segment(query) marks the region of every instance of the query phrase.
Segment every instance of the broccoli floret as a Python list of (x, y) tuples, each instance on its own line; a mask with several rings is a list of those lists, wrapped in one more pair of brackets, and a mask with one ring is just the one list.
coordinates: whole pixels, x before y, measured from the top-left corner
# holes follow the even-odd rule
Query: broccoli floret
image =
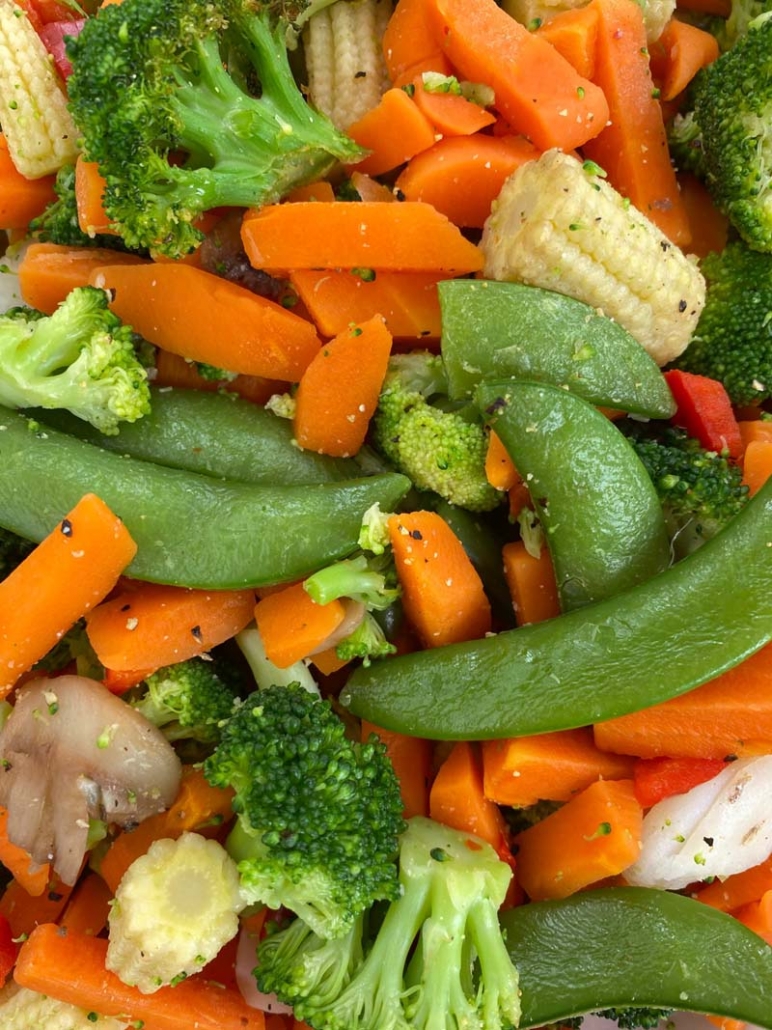
[(347, 933), (358, 914), (380, 899), (393, 899), (399, 891), (394, 860), (403, 823), (400, 787), (383, 745), (375, 741), (361, 744), (347, 739), (345, 727), (328, 702), (320, 700), (297, 684), (260, 690), (249, 696), (223, 727), (221, 742), (204, 764), (205, 776), (215, 786), (234, 788), (233, 808), (239, 814), (226, 846), (238, 864), (243, 892), (250, 903), (261, 902), (273, 908), (286, 907), (302, 917), (319, 935), (330, 939)]
[(0, 527), (0, 580), (5, 578), (28, 556), (35, 547), (34, 543), (26, 540), (9, 530)]
[(73, 289), (52, 315), (48, 316), (28, 308), (14, 308), (0, 316), (0, 403), (13, 408), (23, 407), (64, 408), (108, 435), (117, 434), (121, 421), (133, 422), (150, 411), (150, 397), (146, 371), (137, 358), (134, 346), (134, 333), (109, 310), (106, 291), (90, 287)]
[(195, 740), (204, 743), (215, 743), (219, 740), (222, 725), (233, 712), (236, 696), (218, 675), (213, 663), (200, 658), (190, 659), (156, 671), (146, 678), (147, 691), (131, 705), (162, 731), (170, 741)]
[(706, 182), (717, 205), (728, 217), (742, 238), (754, 249), (772, 252), (772, 54), (772, 11), (752, 21), (748, 30), (731, 49), (701, 71), (695, 80), (693, 93), (694, 117), (701, 131)]
[(658, 1027), (661, 1021), (666, 1020), (671, 1016), (673, 1010), (667, 1009), (643, 1008), (629, 1008), (625, 1009), (610, 1009), (599, 1011), (597, 1015), (616, 1022), (622, 1030), (636, 1030), (640, 1029), (647, 1030)]
[(304, 580), (304, 588), (315, 603), (323, 605), (340, 598), (347, 598), (365, 604), (369, 610), (384, 610), (398, 599), (400, 592), (391, 556), (369, 559), (363, 554), (328, 565)]
[(738, 513), (748, 500), (748, 489), (742, 483), (741, 470), (724, 456), (704, 449), (681, 429), (666, 427), (659, 437), (633, 432), (631, 442), (653, 481), (664, 510), (676, 557), (683, 557), (712, 537)]
[(487, 437), (477, 414), (472, 415), (469, 407), (446, 411), (438, 405), (447, 388), (441, 357), (425, 352), (415, 351), (408, 354), (396, 355), (391, 359), (373, 423), (373, 441), (376, 448), (401, 472), (408, 476), (418, 489), (433, 491), (452, 503), (471, 511), (488, 511), (500, 504), (503, 495), (488, 483), (485, 472)]
[(182, 255), (199, 245), (203, 234), (192, 224), (198, 215), (217, 206), (245, 207), (275, 202), (297, 185), (322, 177), (338, 161), (356, 161), (363, 151), (307, 103), (294, 80), (288, 57), (286, 38), (293, 18), (306, 4), (285, 8), (283, 0), (225, 0), (214, 5), (206, 0), (127, 0), (123, 5), (103, 8), (77, 38), (69, 39), (67, 50), (74, 69), (68, 81), (71, 113), (83, 135), (84, 157), (97, 162), (106, 182), (103, 207), (129, 246), (146, 246), (169, 257)]
[(772, 256), (754, 251), (738, 241), (728, 244), (722, 253), (710, 253), (703, 261), (701, 266), (707, 282), (706, 303), (689, 346), (675, 364), (678, 368), (715, 379), (722, 382), (733, 403), (740, 406), (758, 403), (772, 396)]
[[(518, 976), (501, 934), (497, 916), (511, 878), (511, 870), (486, 842), (422, 817), (414, 817), (401, 839), (399, 853), (400, 896), (389, 904), (381, 921), (371, 929), (363, 919), (361, 944), (356, 940), (357, 926), (348, 940), (324, 944), (302, 926), (293, 925), (262, 943), (256, 975), (261, 990), (274, 991), (294, 1008), (295, 1015), (321, 1030), (419, 1030), (436, 1025), (436, 1013), (444, 1013), (443, 1025), (493, 1030), (517, 1025), (520, 1014)], [(341, 962), (337, 970), (332, 967), (335, 957)]]
[(202, 362), (191, 362), (199, 376), (208, 382), (224, 383), (233, 381), (239, 374)]
[(731, 8), (729, 16), (725, 19), (716, 18), (712, 20), (711, 27), (722, 51), (730, 50), (738, 40), (746, 35), (752, 21), (772, 8), (771, 0), (731, 0)]
[(373, 658), (381, 658), (395, 653), (397, 649), (386, 637), (383, 629), (373, 616), (367, 611), (364, 618), (357, 628), (336, 646), (336, 654), (339, 659), (346, 661), (358, 658), (362, 659), (364, 665), (369, 666)]
[(703, 148), (702, 131), (697, 123), (693, 110), (683, 114), (676, 114), (668, 126), (668, 140), (670, 155), (675, 167), (681, 172), (690, 172), (701, 179), (705, 178), (705, 166)]

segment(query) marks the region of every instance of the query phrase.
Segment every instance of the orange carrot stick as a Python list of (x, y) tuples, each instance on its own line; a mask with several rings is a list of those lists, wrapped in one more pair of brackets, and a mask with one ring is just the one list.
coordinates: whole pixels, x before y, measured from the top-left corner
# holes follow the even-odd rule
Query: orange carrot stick
[(194, 363), (168, 351), (158, 349), (156, 354), (154, 386), (159, 387), (170, 387), (186, 389), (198, 389), (207, 392), (222, 392), (235, 394), (254, 403), (263, 404), (274, 394), (284, 392), (288, 387), (287, 382), (256, 376), (238, 374), (235, 378), (220, 382), (209, 380), (199, 374)]
[(432, 206), (460, 227), (481, 228), (490, 212), (493, 201), (498, 195), (506, 179), (525, 162), (538, 158), (540, 152), (524, 138), (516, 136), (492, 136), (479, 133), (474, 135), (443, 138), (411, 160), (397, 178), (396, 187), (408, 201), (422, 201)]
[(419, 511), (393, 516), (389, 520), (389, 532), (399, 580), (403, 590), (403, 604), (407, 616), (426, 648), (483, 637), (491, 628), (491, 611), (481, 580), (458, 538), (444, 519), (434, 512)]
[(760, 864), (742, 872), (731, 875), (722, 880), (717, 880), (699, 890), (696, 895), (698, 900), (722, 911), (731, 912), (761, 898), (766, 892), (772, 890), (772, 856)]
[(356, 454), (363, 445), (370, 421), (375, 411), (391, 353), (392, 337), (381, 316), (377, 315), (366, 322), (349, 326), (323, 347), (301, 377), (297, 390), (294, 423), (295, 438), (300, 447), (333, 456), (344, 457)]
[(232, 790), (213, 787), (207, 782), (201, 769), (193, 766), (184, 766), (179, 791), (172, 805), (165, 811), (147, 818), (134, 828), (121, 831), (113, 840), (99, 865), (99, 874), (114, 895), (126, 870), (139, 857), (145, 854), (154, 840), (162, 838), (178, 839), (184, 832), (194, 832), (208, 837), (217, 836), (223, 823), (228, 821), (232, 815), (231, 803), (233, 795)]
[(26, 304), (47, 314), (52, 314), (72, 289), (88, 285), (93, 270), (107, 263), (140, 264), (144, 263), (142, 259), (134, 255), (98, 248), (73, 247), (48, 243), (33, 243), (28, 246), (19, 265), (19, 282), (21, 294)]
[(632, 780), (600, 780), (585, 789), (548, 817), (516, 836), (518, 878), (527, 895), (534, 901), (566, 897), (607, 877), (619, 874), (636, 860), (640, 851), (643, 810), (635, 798)]
[(71, 931), (96, 936), (104, 929), (107, 924), (113, 893), (102, 878), (94, 872), (87, 872), (77, 884), (60, 917), (59, 924)]
[(767, 442), (772, 442), (772, 422), (765, 421), (757, 418), (758, 419), (743, 419), (738, 421), (742, 441), (745, 449), (753, 441), (757, 440)]
[(750, 495), (754, 495), (764, 484), (772, 473), (772, 441), (764, 439), (754, 439), (749, 442), (745, 448), (743, 459), (743, 483), (748, 486)]
[(0, 862), (27, 894), (34, 897), (40, 896), (46, 889), (51, 873), (50, 867), (47, 863), (43, 865), (39, 865), (33, 862), (29, 854), (24, 849), (8, 840), (7, 831), (8, 813), (5, 807), (0, 806)]
[(733, 916), (765, 940), (767, 944), (772, 945), (772, 889), (765, 892), (759, 900), (752, 902), (733, 912)]
[(117, 670), (155, 669), (182, 661), (205, 652), (233, 636), (252, 620), (255, 593), (251, 590), (215, 591), (197, 590), (171, 586), (143, 583), (135, 589), (121, 593), (92, 610), (87, 616), (87, 635), (99, 659), (106, 668)]
[(252, 266), (275, 273), (302, 268), (358, 268), (461, 274), (480, 270), (483, 262), (480, 249), (465, 239), (447, 219), (428, 204), (406, 202), (397, 204), (374, 202), (339, 202), (332, 204), (306, 203), (270, 205), (247, 214), (242, 225), (242, 240)]
[(406, 79), (404, 74), (420, 64), (427, 70), (435, 70), (444, 74), (450, 70), (446, 60), (441, 54), (428, 13), (425, 0), (399, 0), (384, 32), (382, 44), (386, 65), (391, 81), (398, 86), (412, 79), (412, 75)]
[(379, 175), (392, 170), (435, 142), (435, 130), (419, 106), (415, 104), (403, 89), (393, 88), (386, 91), (377, 105), (348, 127), (347, 134), (370, 153), (354, 166), (358, 171), (370, 175)]
[[(90, 283), (113, 291), (112, 309), (119, 317), (152, 343), (182, 356), (236, 372), (295, 382), (318, 351), (319, 341), (312, 323), (276, 303), (211, 273), (180, 263), (148, 263), (134, 266), (115, 264), (97, 269), (91, 274)], [(334, 205), (310, 203), (312, 210), (323, 210)], [(305, 208), (305, 204), (287, 204), (286, 209)]]
[(63, 884), (54, 874), (48, 882), (44, 891), (37, 896), (30, 896), (18, 881), (14, 880), (8, 885), (0, 898), (0, 914), (8, 920), (14, 937), (18, 939), (30, 934), (36, 926), (56, 921), (61, 915), (73, 890), (72, 886)]
[(657, 100), (649, 66), (647, 44), (642, 9), (634, 0), (593, 0), (598, 9), (599, 25), (594, 82), (602, 88), (610, 107), (610, 124), (584, 148), (584, 154), (605, 170), (610, 183), (648, 217), (676, 244), (684, 245), (689, 243), (689, 226), (671, 163), (661, 106)]
[(406, 819), (416, 816), (429, 816), (429, 785), (432, 768), (432, 745), (430, 741), (387, 730), (363, 720), (361, 724), (361, 741), (366, 742), (372, 733), (379, 738), (386, 747), (387, 754), (398, 778), (404, 807), (403, 814)]
[(48, 205), (57, 199), (53, 186), (56, 177), (52, 175), (30, 181), (17, 170), (11, 159), (5, 137), (0, 132), (0, 227), (7, 229), (25, 229), (31, 220), (41, 214)]
[(590, 3), (585, 6), (563, 10), (544, 23), (536, 30), (536, 34), (548, 42), (585, 78), (592, 79), (595, 71), (598, 28), (598, 12), (596, 4)]
[(297, 583), (260, 599), (254, 609), (254, 616), (268, 659), (278, 667), (285, 668), (306, 657), (326, 641), (345, 618), (346, 610), (342, 601), (336, 600), (324, 605), (317, 604), (305, 590), (302, 583)]
[(590, 728), (576, 729), (510, 739), (485, 741), (482, 748), (485, 796), (499, 804), (526, 807), (542, 799), (566, 801), (599, 779), (611, 780), (632, 778), (635, 759), (602, 752), (594, 744)]
[(498, 434), (491, 430), (489, 434), (485, 465), (486, 477), (492, 486), (500, 490), (508, 490), (519, 484), (522, 480)]
[(688, 251), (703, 259), (711, 251), (720, 252), (728, 240), (729, 220), (716, 206), (706, 186), (694, 175), (687, 173), (680, 173), (677, 177), (682, 201), (689, 222), (691, 237)]
[(78, 221), (81, 231), (91, 236), (96, 234), (117, 235), (116, 231), (112, 226), (103, 206), (103, 195), (106, 184), (96, 162), (88, 162), (79, 154), (75, 168), (75, 192)]
[(509, 16), (494, 0), (427, 0), (437, 42), (463, 78), (491, 86), (494, 92), (496, 108), (513, 128), (527, 136), (542, 150), (557, 147), (569, 151), (585, 143), (601, 131), (608, 117), (608, 105), (601, 89), (583, 77), (548, 43)]
[(459, 830), (476, 835), (490, 843), (501, 856), (511, 857), (505, 820), (498, 806), (484, 795), (481, 761), (474, 745), (467, 742), (457, 742), (435, 776), (430, 792), (430, 818)]
[(152, 994), (143, 994), (135, 988), (126, 985), (104, 967), (108, 941), (47, 923), (36, 928), (21, 948), (15, 972), (15, 980), (20, 985), (88, 1010), (111, 1016), (120, 1016), (158, 1030), (219, 1030), (230, 1026), (245, 1030), (264, 1030), (264, 1013), (246, 1004), (237, 989), (226, 989), (199, 976), (191, 976), (174, 987), (164, 987)]
[(97, 605), (115, 585), (119, 576), (136, 554), (136, 546), (120, 519), (94, 494), (86, 494), (73, 509), (0, 585), (0, 696), (6, 696), (20, 677), (47, 653), (73, 624)]
[(665, 28), (656, 44), (656, 49), (661, 55), (661, 80), (660, 95), (662, 100), (667, 101), (675, 99), (689, 84), (700, 69), (713, 62), (719, 55), (719, 47), (716, 37), (706, 31), (673, 17)]
[(463, 136), (470, 135), (496, 122), (496, 116), (478, 104), (469, 100), (464, 95), (434, 91), (429, 88), (422, 75), (417, 75), (412, 82), (412, 98), (415, 104), (435, 130), (445, 136)]
[(542, 621), (560, 615), (560, 605), (552, 561), (547, 546), (542, 546), (538, 559), (528, 552), (522, 539), (505, 545), (502, 551), (504, 574), (511, 594), (517, 625), (523, 625)]

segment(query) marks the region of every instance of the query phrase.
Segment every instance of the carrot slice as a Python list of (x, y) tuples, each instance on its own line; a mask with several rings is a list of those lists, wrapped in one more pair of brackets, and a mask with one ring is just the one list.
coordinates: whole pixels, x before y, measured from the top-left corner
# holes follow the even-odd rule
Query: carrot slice
[(27, 247), (19, 266), (19, 283), (21, 294), (26, 304), (47, 314), (52, 314), (73, 288), (89, 285), (92, 271), (106, 264), (144, 264), (143, 259), (130, 254), (98, 248), (73, 247), (48, 243), (32, 243)]
[(444, 72), (441, 66), (434, 69), (434, 65), (444, 61), (437, 43), (425, 0), (399, 0), (385, 30), (382, 43), (385, 62), (391, 81), (396, 85), (402, 85), (404, 81), (411, 81), (413, 76), (405, 80), (404, 73), (421, 63), (426, 70), (432, 69)]
[(772, 440), (760, 439), (750, 440), (745, 448), (743, 456), (743, 483), (748, 486), (750, 495), (754, 496), (772, 474)]
[(380, 314), (365, 322), (348, 327), (322, 348), (301, 378), (297, 389), (294, 422), (295, 438), (300, 447), (333, 456), (344, 457), (356, 454), (364, 443), (370, 420), (375, 412), (391, 354), (392, 338)]
[(0, 806), (0, 862), (27, 894), (34, 897), (40, 896), (46, 890), (52, 870), (48, 864), (38, 865), (33, 862), (28, 852), (9, 840), (7, 834), (8, 813), (5, 807)]
[(426, 648), (483, 637), (491, 629), (491, 611), (480, 578), (458, 538), (444, 519), (434, 512), (419, 511), (393, 516), (389, 519), (389, 533), (398, 575), (403, 591), (403, 604), (407, 616)]
[(158, 1030), (219, 1030), (226, 1026), (238, 1027), (242, 1030), (264, 1030), (264, 1013), (248, 1006), (238, 990), (225, 988), (200, 976), (192, 976), (173, 987), (163, 987), (153, 994), (143, 994), (135, 988), (126, 985), (104, 967), (108, 941), (49, 923), (37, 927), (20, 949), (14, 979), (20, 985), (85, 1009), (109, 1016), (120, 1016)]
[(38, 895), (30, 896), (17, 880), (12, 880), (5, 889), (0, 900), (0, 915), (8, 920), (14, 936), (17, 940), (29, 934), (39, 925), (54, 922), (60, 917), (71, 895), (73, 887), (62, 883), (54, 873), (47, 883), (44, 891)]
[(377, 105), (346, 129), (347, 134), (370, 153), (353, 167), (363, 173), (376, 176), (392, 170), (435, 142), (435, 130), (425, 114), (403, 89), (393, 88), (386, 91)]
[(86, 494), (72, 510), (0, 585), (0, 696), (6, 696), (21, 676), (46, 654), (78, 619), (85, 615), (107, 595), (136, 553), (136, 546), (123, 524), (96, 495)]
[(209, 591), (146, 583), (142, 583), (135, 589), (123, 592), (93, 609), (86, 617), (88, 638), (100, 661), (106, 668), (117, 670), (155, 669), (182, 661), (203, 653), (233, 636), (252, 620), (254, 607), (254, 592), (250, 590)]
[(30, 181), (17, 170), (10, 156), (5, 136), (0, 132), (0, 227), (7, 229), (25, 229), (31, 220), (41, 214), (49, 204), (57, 200), (54, 188), (55, 176), (51, 175)]
[(486, 477), (491, 485), (500, 490), (508, 490), (519, 484), (522, 480), (512, 460), (498, 435), (492, 429), (489, 434), (485, 465)]
[(548, 817), (516, 836), (518, 879), (528, 896), (535, 901), (566, 897), (607, 877), (619, 874), (636, 860), (640, 851), (643, 811), (635, 797), (632, 780), (600, 780), (587, 788)]
[(412, 98), (415, 104), (435, 130), (445, 136), (463, 136), (470, 135), (496, 122), (496, 116), (478, 104), (469, 100), (463, 95), (433, 91), (428, 89), (422, 75), (416, 75), (412, 83)]
[(653, 48), (651, 55), (652, 69), (656, 67), (660, 84), (660, 98), (665, 101), (673, 100), (687, 87), (699, 70), (716, 60), (719, 55), (719, 46), (716, 38), (711, 33), (673, 17), (668, 23)]
[(323, 605), (316, 603), (305, 590), (302, 583), (296, 583), (279, 591), (273, 592), (259, 600), (254, 610), (254, 616), (268, 658), (276, 667), (285, 668), (306, 657), (323, 644), (344, 620), (346, 612), (343, 604), (339, 599)]
[(519, 540), (506, 544), (502, 550), (504, 573), (512, 599), (517, 625), (539, 622), (560, 615), (560, 605), (552, 560), (547, 547), (543, 545), (538, 558), (528, 552), (523, 541)]
[(495, 106), (513, 128), (527, 136), (542, 150), (556, 147), (569, 151), (585, 143), (600, 132), (607, 120), (609, 111), (602, 89), (579, 74), (554, 47), (511, 17), (493, 0), (427, 0), (437, 42), (463, 78), (491, 86), (495, 95)]
[(481, 250), (463, 237), (456, 227), (430, 205), (420, 203), (338, 202), (334, 204), (304, 203), (271, 205), (246, 214), (242, 226), (242, 240), (252, 266), (274, 273), (303, 268), (359, 268), (459, 274), (481, 270), (483, 261)]
[[(113, 264), (93, 270), (90, 283), (113, 292), (112, 310), (149, 341), (176, 354), (235, 372), (295, 382), (317, 353), (320, 344), (314, 326), (308, 321), (278, 304), (209, 272), (184, 264), (147, 263), (133, 266)], [(306, 204), (287, 204), (285, 209), (309, 208), (320, 211), (334, 206), (312, 202)]]
[(518, 807), (527, 807), (542, 799), (566, 801), (599, 779), (617, 780), (631, 778), (636, 760), (626, 756), (618, 756), (600, 751), (594, 744), (591, 728), (576, 729), (510, 739), (485, 741), (482, 746), (485, 796), (498, 803)]
[(103, 207), (103, 196), (106, 184), (97, 163), (87, 161), (79, 154), (75, 168), (75, 191), (78, 221), (81, 231), (91, 236), (96, 234), (117, 235)]
[(772, 945), (772, 889), (763, 894), (760, 899), (734, 911), (733, 914), (738, 920), (765, 940), (767, 944)]
[(731, 912), (761, 898), (764, 894), (772, 889), (772, 856), (763, 862), (745, 871), (731, 875), (722, 880), (717, 880), (699, 890), (696, 895), (698, 900), (722, 911)]
[(492, 204), (507, 178), (525, 162), (538, 158), (540, 152), (524, 138), (516, 136), (493, 136), (477, 133), (472, 135), (443, 138), (411, 160), (396, 180), (396, 187), (408, 201), (422, 201), (430, 205), (460, 227), (481, 228), (490, 213)]
[(694, 174), (682, 173), (677, 176), (682, 201), (689, 222), (691, 237), (689, 251), (701, 259), (709, 253), (722, 251), (727, 242), (729, 227), (729, 220), (717, 207), (706, 186)]
[(641, 7), (633, 0), (592, 0), (598, 9), (599, 21), (594, 81), (603, 91), (610, 107), (610, 124), (584, 148), (584, 155), (604, 169), (610, 183), (648, 217), (675, 243), (681, 246), (688, 244), (690, 237), (689, 225), (670, 158), (662, 109), (657, 99), (649, 66), (646, 34)]
[(486, 797), (483, 790), (482, 768), (479, 755), (474, 746), (467, 742), (457, 742), (438, 771), (431, 788), (429, 801), (431, 818), (461, 831), (473, 834), (487, 841), (502, 856), (510, 856), (506, 823), (498, 806)]
[(429, 785), (432, 769), (432, 745), (430, 741), (387, 730), (363, 720), (361, 724), (361, 739), (364, 743), (373, 734), (379, 738), (384, 745), (398, 779), (404, 807), (403, 812), (404, 818), (429, 815)]
[(74, 932), (97, 936), (107, 924), (113, 893), (100, 875), (89, 871), (77, 884), (59, 920), (61, 925)]
[(596, 4), (590, 3), (585, 6), (561, 11), (544, 23), (536, 30), (536, 34), (548, 42), (585, 78), (592, 79), (595, 72), (597, 39), (598, 33), (598, 10)]
[(156, 353), (154, 386), (202, 390), (208, 392), (223, 392), (235, 394), (254, 403), (263, 404), (274, 394), (285, 392), (288, 384), (283, 381), (248, 375), (238, 375), (233, 379), (217, 382), (206, 379), (198, 373), (195, 364), (176, 354), (159, 349)]

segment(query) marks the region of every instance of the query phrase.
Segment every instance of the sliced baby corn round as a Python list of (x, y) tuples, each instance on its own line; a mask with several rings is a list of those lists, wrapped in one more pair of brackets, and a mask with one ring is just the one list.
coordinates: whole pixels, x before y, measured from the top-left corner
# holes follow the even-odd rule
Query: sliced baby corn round
[(705, 302), (705, 280), (694, 262), (668, 240), (660, 230), (606, 182), (597, 166), (553, 149), (518, 169), (505, 183), (485, 225), (481, 245), (485, 260), (483, 276), (489, 279), (516, 281), (553, 290), (590, 304), (618, 322), (643, 345), (661, 366), (675, 359), (687, 347)]
[(19, 172), (31, 180), (55, 172), (66, 163), (74, 162), (77, 155), (78, 132), (69, 112), (63, 87), (55, 69), (52, 58), (23, 10), (10, 0), (0, 0), (0, 122), (13, 163)]
[(304, 47), (308, 78), (309, 97), (314, 106), (328, 116), (338, 129), (344, 130), (377, 104), (390, 83), (381, 45), (382, 36), (392, 11), (392, 0), (337, 0), (310, 17), (304, 33)]
[(129, 1020), (103, 1016), (97, 1013), (58, 1000), (27, 988), (21, 988), (11, 983), (0, 993), (0, 1026), (5, 1030), (128, 1030), (133, 1025)]

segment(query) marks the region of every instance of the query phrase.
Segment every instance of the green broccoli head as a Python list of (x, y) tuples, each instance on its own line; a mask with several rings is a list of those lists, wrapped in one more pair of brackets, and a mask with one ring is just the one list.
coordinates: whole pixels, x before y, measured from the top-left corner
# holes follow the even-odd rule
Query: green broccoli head
[(447, 390), (441, 358), (426, 352), (413, 352), (392, 357), (373, 422), (373, 441), (376, 448), (401, 472), (408, 476), (418, 489), (432, 491), (459, 507), (474, 511), (489, 511), (500, 504), (503, 495), (488, 483), (485, 471), (487, 436), (477, 414), (470, 415), (470, 409), (444, 410), (437, 403)]
[(731, 7), (729, 15), (726, 19), (716, 18), (711, 22), (711, 28), (718, 41), (722, 52), (731, 49), (737, 42), (741, 38), (747, 34), (750, 24), (758, 17), (772, 8), (772, 0), (731, 0)]
[(215, 743), (219, 740), (222, 726), (232, 713), (237, 696), (218, 674), (213, 662), (196, 657), (158, 670), (146, 678), (146, 692), (131, 705), (161, 730), (170, 741), (195, 740), (205, 744)]
[(234, 808), (239, 817), (226, 845), (239, 866), (243, 891), (250, 902), (261, 902), (273, 908), (286, 907), (299, 915), (323, 938), (339, 937), (349, 931), (357, 915), (378, 899), (395, 898), (398, 886), (394, 860), (403, 823), (400, 787), (382, 743), (358, 743), (347, 738), (344, 724), (330, 706), (296, 684), (285, 687), (270, 687), (251, 694), (223, 727), (221, 742), (204, 764), (205, 774), (212, 785), (235, 789)]
[(397, 649), (395, 645), (388, 640), (382, 627), (368, 611), (359, 626), (340, 642), (336, 647), (336, 654), (339, 659), (346, 661), (360, 658), (365, 666), (370, 665), (373, 659), (385, 657), (395, 653)]
[(666, 427), (658, 437), (644, 432), (634, 432), (630, 440), (653, 482), (663, 507), (676, 556), (681, 557), (695, 549), (725, 526), (742, 509), (748, 498), (748, 489), (742, 483), (741, 470), (724, 456), (703, 449), (697, 440), (691, 438), (681, 429)]
[(228, 0), (214, 5), (206, 0), (128, 0), (101, 10), (67, 46), (74, 71), (68, 81), (71, 112), (83, 136), (84, 156), (98, 164), (106, 182), (103, 206), (127, 244), (175, 257), (196, 248), (203, 236), (193, 223), (199, 214), (218, 206), (257, 206), (277, 201), (295, 186), (322, 176), (339, 160), (352, 161), (362, 155), (360, 149), (306, 102), (294, 80), (287, 53), (286, 38), (291, 12), (258, 0)]
[(368, 559), (363, 553), (334, 563), (313, 574), (304, 581), (304, 588), (315, 603), (323, 605), (340, 598), (347, 598), (364, 604), (368, 610), (384, 610), (397, 600), (401, 592), (398, 584), (391, 553)]
[(107, 293), (91, 286), (73, 289), (51, 316), (26, 308), (15, 308), (0, 316), (0, 403), (13, 408), (23, 407), (64, 408), (106, 434), (116, 434), (122, 421), (133, 422), (150, 411), (150, 398), (146, 371), (137, 358), (134, 332), (109, 311)]
[(672, 1010), (668, 1009), (644, 1008), (629, 1008), (625, 1009), (610, 1009), (599, 1011), (597, 1015), (616, 1022), (620, 1030), (651, 1030), (659, 1026), (661, 1022), (667, 1020), (672, 1014)]
[(373, 920), (373, 936), (365, 919), (359, 931), (363, 941), (361, 952), (355, 940), (344, 942), (343, 973), (331, 974), (331, 952), (311, 933), (295, 924), (263, 942), (256, 974), (259, 986), (292, 1004), (296, 1015), (320, 1030), (424, 1030), (437, 1025), (437, 1013), (443, 1013), (442, 1025), (496, 1030), (517, 1025), (520, 1014), (518, 978), (501, 933), (497, 917), (511, 878), (511, 870), (487, 843), (421, 816), (410, 819), (399, 848), (399, 896), (388, 905), (381, 921)]
[(748, 30), (731, 49), (701, 71), (694, 84), (694, 116), (702, 134), (702, 151), (707, 184), (717, 204), (726, 214), (740, 235), (752, 248), (766, 252), (772, 251), (772, 11), (752, 21)]
[(706, 302), (691, 343), (676, 363), (676, 367), (721, 381), (734, 404), (739, 406), (758, 403), (772, 396), (772, 255), (756, 252), (738, 241), (729, 243), (721, 254), (712, 253), (704, 259), (701, 266), (707, 282)]

